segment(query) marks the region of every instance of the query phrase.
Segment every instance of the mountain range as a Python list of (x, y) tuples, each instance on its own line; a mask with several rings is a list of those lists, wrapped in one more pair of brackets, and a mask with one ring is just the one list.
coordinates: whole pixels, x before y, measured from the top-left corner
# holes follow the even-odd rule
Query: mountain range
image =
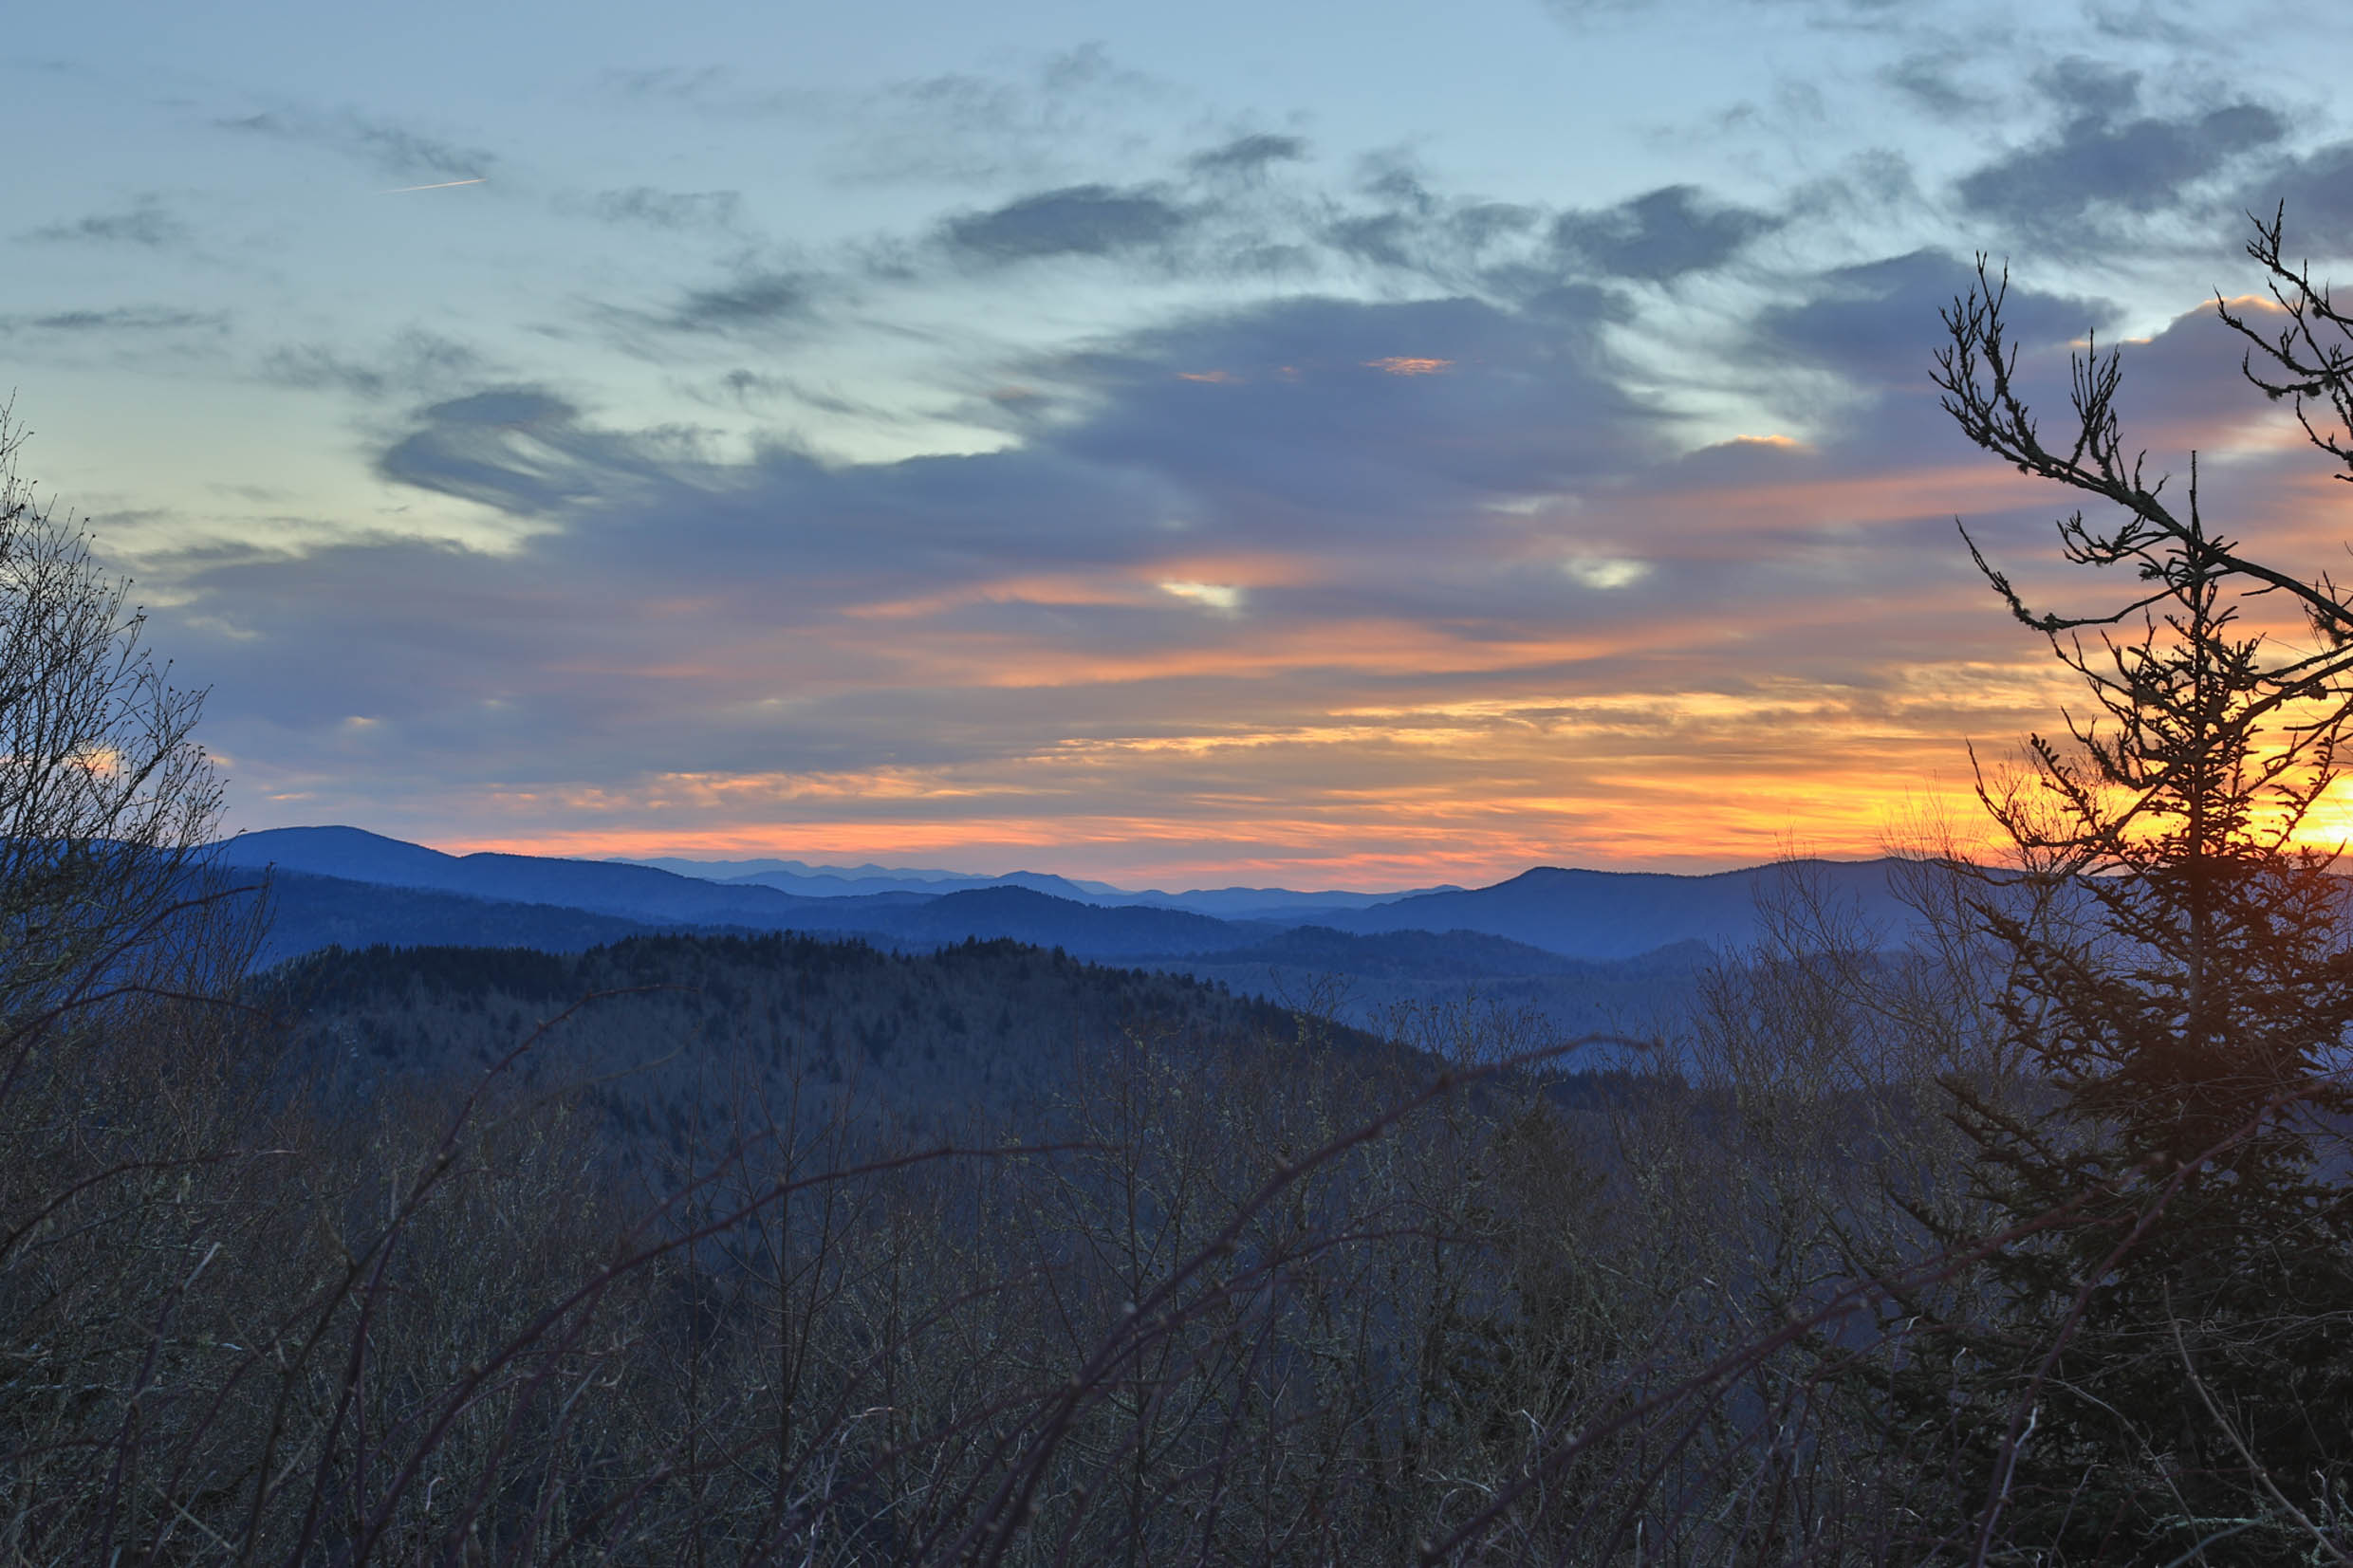
[[(647, 864), (484, 853), (455, 856), (348, 827), (265, 829), (219, 844), (221, 863), (247, 870), (274, 869), (284, 892), (302, 886), (301, 906), (324, 915), (336, 898), (367, 900), (358, 894), (293, 883), (288, 876), (443, 895), (475, 902), (602, 915), (640, 929), (732, 929), (857, 935), (912, 947), (1003, 936), (1094, 957), (1164, 957), (1247, 950), (1301, 926), (1361, 936), (1403, 932), (1475, 932), (1566, 959), (1616, 961), (1685, 943), (1735, 948), (1755, 939), (1761, 901), (1793, 879), (1847, 910), (1884, 942), (1898, 940), (1913, 919), (1889, 880), (1897, 861), (1797, 861), (1701, 876), (1537, 867), (1490, 887), (1339, 896), (1277, 889), (1232, 889), (1114, 897), (1095, 883), (1079, 898), (1045, 890), (1030, 874), (954, 885), (919, 873), (878, 890), (812, 895), (769, 884), (769, 876), (810, 880), (800, 872), (767, 870), (714, 879)], [(423, 919), (429, 908), (462, 909), (374, 898)], [(319, 945), (287, 932), (294, 951)], [(471, 924), (491, 918), (475, 909)]]
[(1358, 909), (1418, 893), (1462, 891), (1452, 883), (1398, 895), (1341, 890), (1301, 892), (1277, 888), (1226, 887), (1171, 894), (1158, 889), (1125, 890), (1107, 883), (1022, 870), (991, 876), (940, 870), (896, 868), (868, 864), (852, 867), (814, 866), (802, 861), (768, 859), (704, 861), (666, 858), (612, 862), (653, 867), (678, 875), (732, 885), (755, 884), (802, 896), (831, 897), (907, 891), (934, 894), (993, 886), (1017, 886), (1079, 902), (1173, 908), (1226, 917), (1329, 909)]

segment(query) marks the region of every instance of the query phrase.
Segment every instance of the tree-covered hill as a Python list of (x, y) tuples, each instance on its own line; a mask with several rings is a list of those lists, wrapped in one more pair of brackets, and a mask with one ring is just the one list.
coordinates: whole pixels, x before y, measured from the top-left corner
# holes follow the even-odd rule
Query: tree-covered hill
[[(471, 1078), (555, 1020), (517, 1063), (519, 1080), (546, 1087), (582, 1083), (622, 1124), (681, 1142), (699, 1115), (705, 1127), (793, 1100), (830, 1105), (846, 1098), (900, 1122), (930, 1127), (1039, 1111), (1088, 1059), (1131, 1037), (1170, 1045), (1297, 1039), (1301, 1024), (1283, 1007), (1179, 975), (1102, 967), (1012, 941), (968, 942), (927, 952), (894, 952), (857, 942), (769, 933), (750, 936), (644, 935), (574, 953), (454, 947), (320, 951), (287, 963), (265, 978), (264, 994), (289, 1023), (288, 1067), (336, 1104), (364, 1103), (396, 1083)], [(1370, 1046), (1343, 1028), (1341, 1042)]]

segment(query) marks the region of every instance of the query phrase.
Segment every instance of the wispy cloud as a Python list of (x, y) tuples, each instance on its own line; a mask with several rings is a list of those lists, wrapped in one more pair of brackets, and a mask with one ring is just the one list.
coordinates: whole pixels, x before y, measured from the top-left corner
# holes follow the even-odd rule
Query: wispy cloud
[(218, 333), (227, 331), (231, 319), (227, 312), (193, 310), (166, 305), (120, 305), (0, 316), (0, 334), (30, 333), (95, 335), (207, 332)]
[(944, 242), (956, 253), (985, 262), (1025, 261), (1060, 256), (1103, 256), (1161, 244), (1175, 236), (1187, 223), (1185, 212), (1155, 193), (1087, 185), (1042, 193), (992, 210), (951, 219), (943, 228)]
[(474, 346), (416, 326), (401, 331), (374, 354), (316, 342), (287, 345), (266, 353), (259, 367), (264, 380), (306, 390), (334, 390), (369, 401), (397, 397), (447, 397), (464, 385), (491, 379), (499, 374)]
[(488, 149), (463, 144), (412, 126), (347, 111), (332, 112), (282, 108), (217, 119), (214, 126), (229, 133), (328, 149), (366, 163), (385, 175), (430, 182), (471, 180), (489, 175), (499, 160)]
[(731, 190), (682, 192), (639, 185), (601, 191), (584, 197), (570, 198), (566, 203), (607, 222), (676, 232), (732, 231), (742, 224), (743, 203), (741, 192)]
[(67, 222), (46, 225), (27, 231), (23, 238), (47, 244), (129, 245), (157, 250), (186, 244), (193, 235), (188, 226), (153, 198), (125, 209), (90, 214)]

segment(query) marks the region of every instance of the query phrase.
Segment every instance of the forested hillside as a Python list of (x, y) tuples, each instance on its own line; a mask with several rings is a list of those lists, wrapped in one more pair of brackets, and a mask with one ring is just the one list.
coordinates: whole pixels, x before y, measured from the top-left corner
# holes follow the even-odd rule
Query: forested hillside
[[(1186, 1057), (1212, 1045), (1293, 1046), (1303, 1022), (1285, 1008), (1181, 977), (1096, 966), (1013, 941), (969, 942), (921, 953), (887, 952), (860, 942), (782, 935), (703, 937), (639, 936), (578, 954), (458, 947), (312, 953), (266, 976), (261, 994), (289, 1021), (287, 1070), (328, 1104), (364, 1103), (394, 1084), (465, 1082), (531, 1040), (514, 1076), (538, 1086), (583, 1085), (621, 1134), (682, 1149), (692, 1128), (718, 1129), (763, 1108), (798, 1104), (804, 1117), (843, 1102), (906, 1130), (996, 1135), (1016, 1125), (1034, 1132), (1076, 1076), (1114, 1048), (1139, 1044)], [(1322, 1037), (1362, 1051), (1372, 1038), (1317, 1024)]]

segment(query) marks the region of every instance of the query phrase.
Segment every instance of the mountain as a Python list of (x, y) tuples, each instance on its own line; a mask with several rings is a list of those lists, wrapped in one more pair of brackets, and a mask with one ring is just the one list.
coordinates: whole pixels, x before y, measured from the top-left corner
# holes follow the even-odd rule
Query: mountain
[(1135, 904), (1181, 909), (1225, 918), (1265, 918), (1289, 922), (1320, 920), (1325, 913), (1359, 910), (1427, 893), (1461, 891), (1450, 884), (1435, 888), (1379, 894), (1336, 890), (1299, 892), (1277, 888), (1232, 887), (1170, 894), (1154, 889), (1124, 895), (1124, 901)]
[(1079, 882), (1057, 876), (1019, 871), (994, 877), (966, 876), (946, 874), (918, 880), (880, 876), (843, 876), (804, 875), (778, 871), (725, 878), (724, 886), (762, 885), (803, 897), (856, 896), (893, 892), (933, 895), (997, 887), (1022, 888), (1084, 903), (1123, 902), (1127, 896), (1105, 884)]
[(1459, 930), (1440, 934), (1416, 931), (1362, 935), (1308, 925), (1278, 933), (1247, 948), (1147, 961), (1149, 967), (1330, 1015), (1344, 1024), (1438, 1048), (1444, 1037), (1481, 1036), (1507, 1051), (1554, 1040), (1603, 1033), (1647, 1039), (1675, 1034), (1700, 974), (1716, 950), (1691, 940), (1621, 960), (1581, 960), (1492, 935)]
[(853, 867), (815, 866), (803, 861), (765, 859), (699, 861), (673, 857), (610, 862), (657, 868), (681, 876), (729, 884), (762, 885), (803, 897), (852, 896), (897, 891), (940, 894), (973, 888), (1014, 885), (1085, 903), (1169, 908), (1226, 918), (1314, 918), (1326, 911), (1360, 909), (1420, 893), (1461, 891), (1451, 884), (1401, 893), (1370, 893), (1343, 890), (1300, 892), (1278, 888), (1230, 887), (1170, 893), (1156, 889), (1127, 891), (1104, 882), (1024, 871), (990, 876), (930, 869), (892, 868), (869, 863)]
[(426, 889), (487, 899), (586, 910), (656, 925), (733, 925), (763, 929), (839, 930), (858, 926), (867, 906), (926, 902), (929, 895), (912, 892), (876, 895), (862, 901), (798, 899), (770, 888), (716, 883), (631, 864), (491, 853), (453, 856), (346, 826), (267, 830), (237, 836), (219, 846), (222, 863), (236, 867), (266, 867), (387, 886)]
[(574, 952), (663, 929), (634, 920), (570, 908), (484, 899), (427, 889), (366, 882), (279, 869), (269, 878), (272, 922), (257, 962), (264, 967), (325, 948), (461, 946), (471, 948), (527, 948), (553, 953)]
[(1191, 954), (1231, 947), (1257, 933), (1250, 926), (1180, 911), (1131, 906), (1106, 907), (1084, 904), (1020, 887), (996, 887), (953, 892), (904, 914), (889, 929), (937, 943), (1002, 937), (1093, 958)]
[(853, 867), (814, 866), (801, 861), (773, 859), (702, 861), (675, 858), (616, 859), (605, 863), (645, 866), (685, 876), (732, 885), (763, 885), (802, 897), (849, 896), (890, 892), (941, 893), (999, 885), (1021, 886), (1083, 901), (1127, 902), (1129, 895), (1111, 884), (1024, 871), (990, 876), (928, 869), (894, 868), (869, 864)]
[[(1262, 965), (1305, 971), (1323, 969), (1379, 978), (1455, 982), (1533, 975), (1582, 975), (1595, 972), (1598, 965), (1505, 938), (1460, 929), (1443, 934), (1418, 931), (1354, 935), (1329, 927), (1311, 925), (1288, 930), (1245, 948), (1199, 953), (1197, 962), (1224, 966)], [(1700, 943), (1687, 943), (1612, 967), (1648, 961), (1652, 968), (1685, 967), (1713, 951)]]
[[(292, 1021), (288, 1073), (350, 1104), (400, 1079), (466, 1079), (530, 1036), (537, 1023), (572, 1010), (515, 1069), (525, 1085), (584, 1084), (586, 1102), (644, 1151), (676, 1147), (697, 1126), (720, 1143), (779, 1111), (823, 1126), (825, 1107), (845, 1096), (916, 1122), (952, 1126), (990, 1113), (1047, 1127), (1057, 1102), (1081, 1086), (1077, 1069), (1145, 1038), (1166, 1052), (1297, 1041), (1299, 1022), (1283, 1008), (1171, 974), (1106, 968), (1009, 942), (959, 943), (923, 953), (887, 952), (863, 944), (772, 934), (754, 937), (642, 936), (575, 954), (444, 948), (321, 952), (269, 975), (261, 996)], [(1341, 1047), (1368, 1050), (1375, 1042), (1342, 1032)]]
[[(1756, 939), (1760, 907), (1799, 889), (1852, 912), (1887, 942), (1901, 941), (1913, 919), (1889, 883), (1896, 862), (1806, 861), (1697, 876), (1540, 867), (1488, 888), (1440, 890), (1334, 907), (1331, 895), (1246, 888), (1183, 895), (1220, 902), (1215, 913), (1154, 902), (1103, 903), (1084, 885), (1040, 876), (969, 887), (907, 886), (889, 891), (800, 896), (756, 880), (716, 881), (643, 865), (487, 853), (454, 856), (343, 826), (272, 830), (244, 835), (220, 846), (225, 863), (341, 880), (345, 890), (305, 892), (306, 919), (403, 932), (371, 940), (472, 940), (472, 936), (433, 937), (424, 904), (395, 919), (394, 905), (351, 885), (437, 893), (512, 905), (584, 912), (658, 929), (735, 929), (861, 935), (891, 946), (922, 947), (1001, 936), (1097, 958), (1188, 958), (1250, 950), (1288, 929), (1313, 925), (1351, 938), (1401, 933), (1474, 933), (1572, 959), (1623, 960), (1685, 943), (1735, 948)], [(548, 914), (490, 916), (456, 905), (445, 908), (455, 932), (549, 920)], [(1531, 973), (1521, 960), (1497, 958), (1500, 975)], [(353, 910), (335, 915), (326, 907), (339, 899)], [(1275, 962), (1273, 953), (1236, 962)]]
[(1834, 906), (1851, 910), (1886, 943), (1900, 941), (1916, 918), (1897, 896), (1889, 873), (1903, 862), (1884, 859), (1863, 862), (1804, 860), (1698, 876), (1539, 867), (1489, 888), (1420, 895), (1320, 917), (1318, 922), (1352, 933), (1465, 931), (1498, 936), (1564, 955), (1592, 959), (1623, 959), (1690, 941), (1732, 948), (1755, 941), (1761, 903), (1812, 886)]
[(272, 960), (333, 944), (537, 946), (565, 951), (654, 930), (757, 930), (860, 937), (896, 947), (929, 948), (973, 939), (1008, 938), (1088, 957), (1178, 955), (1245, 945), (1269, 934), (1274, 928), (1150, 907), (1102, 907), (1017, 886), (991, 886), (934, 895), (909, 891), (802, 899), (764, 886), (706, 881), (638, 865), (485, 853), (457, 857), (348, 828), (302, 828), (247, 834), (221, 845), (223, 863), (239, 868), (274, 868), (281, 926), (267, 950)]

